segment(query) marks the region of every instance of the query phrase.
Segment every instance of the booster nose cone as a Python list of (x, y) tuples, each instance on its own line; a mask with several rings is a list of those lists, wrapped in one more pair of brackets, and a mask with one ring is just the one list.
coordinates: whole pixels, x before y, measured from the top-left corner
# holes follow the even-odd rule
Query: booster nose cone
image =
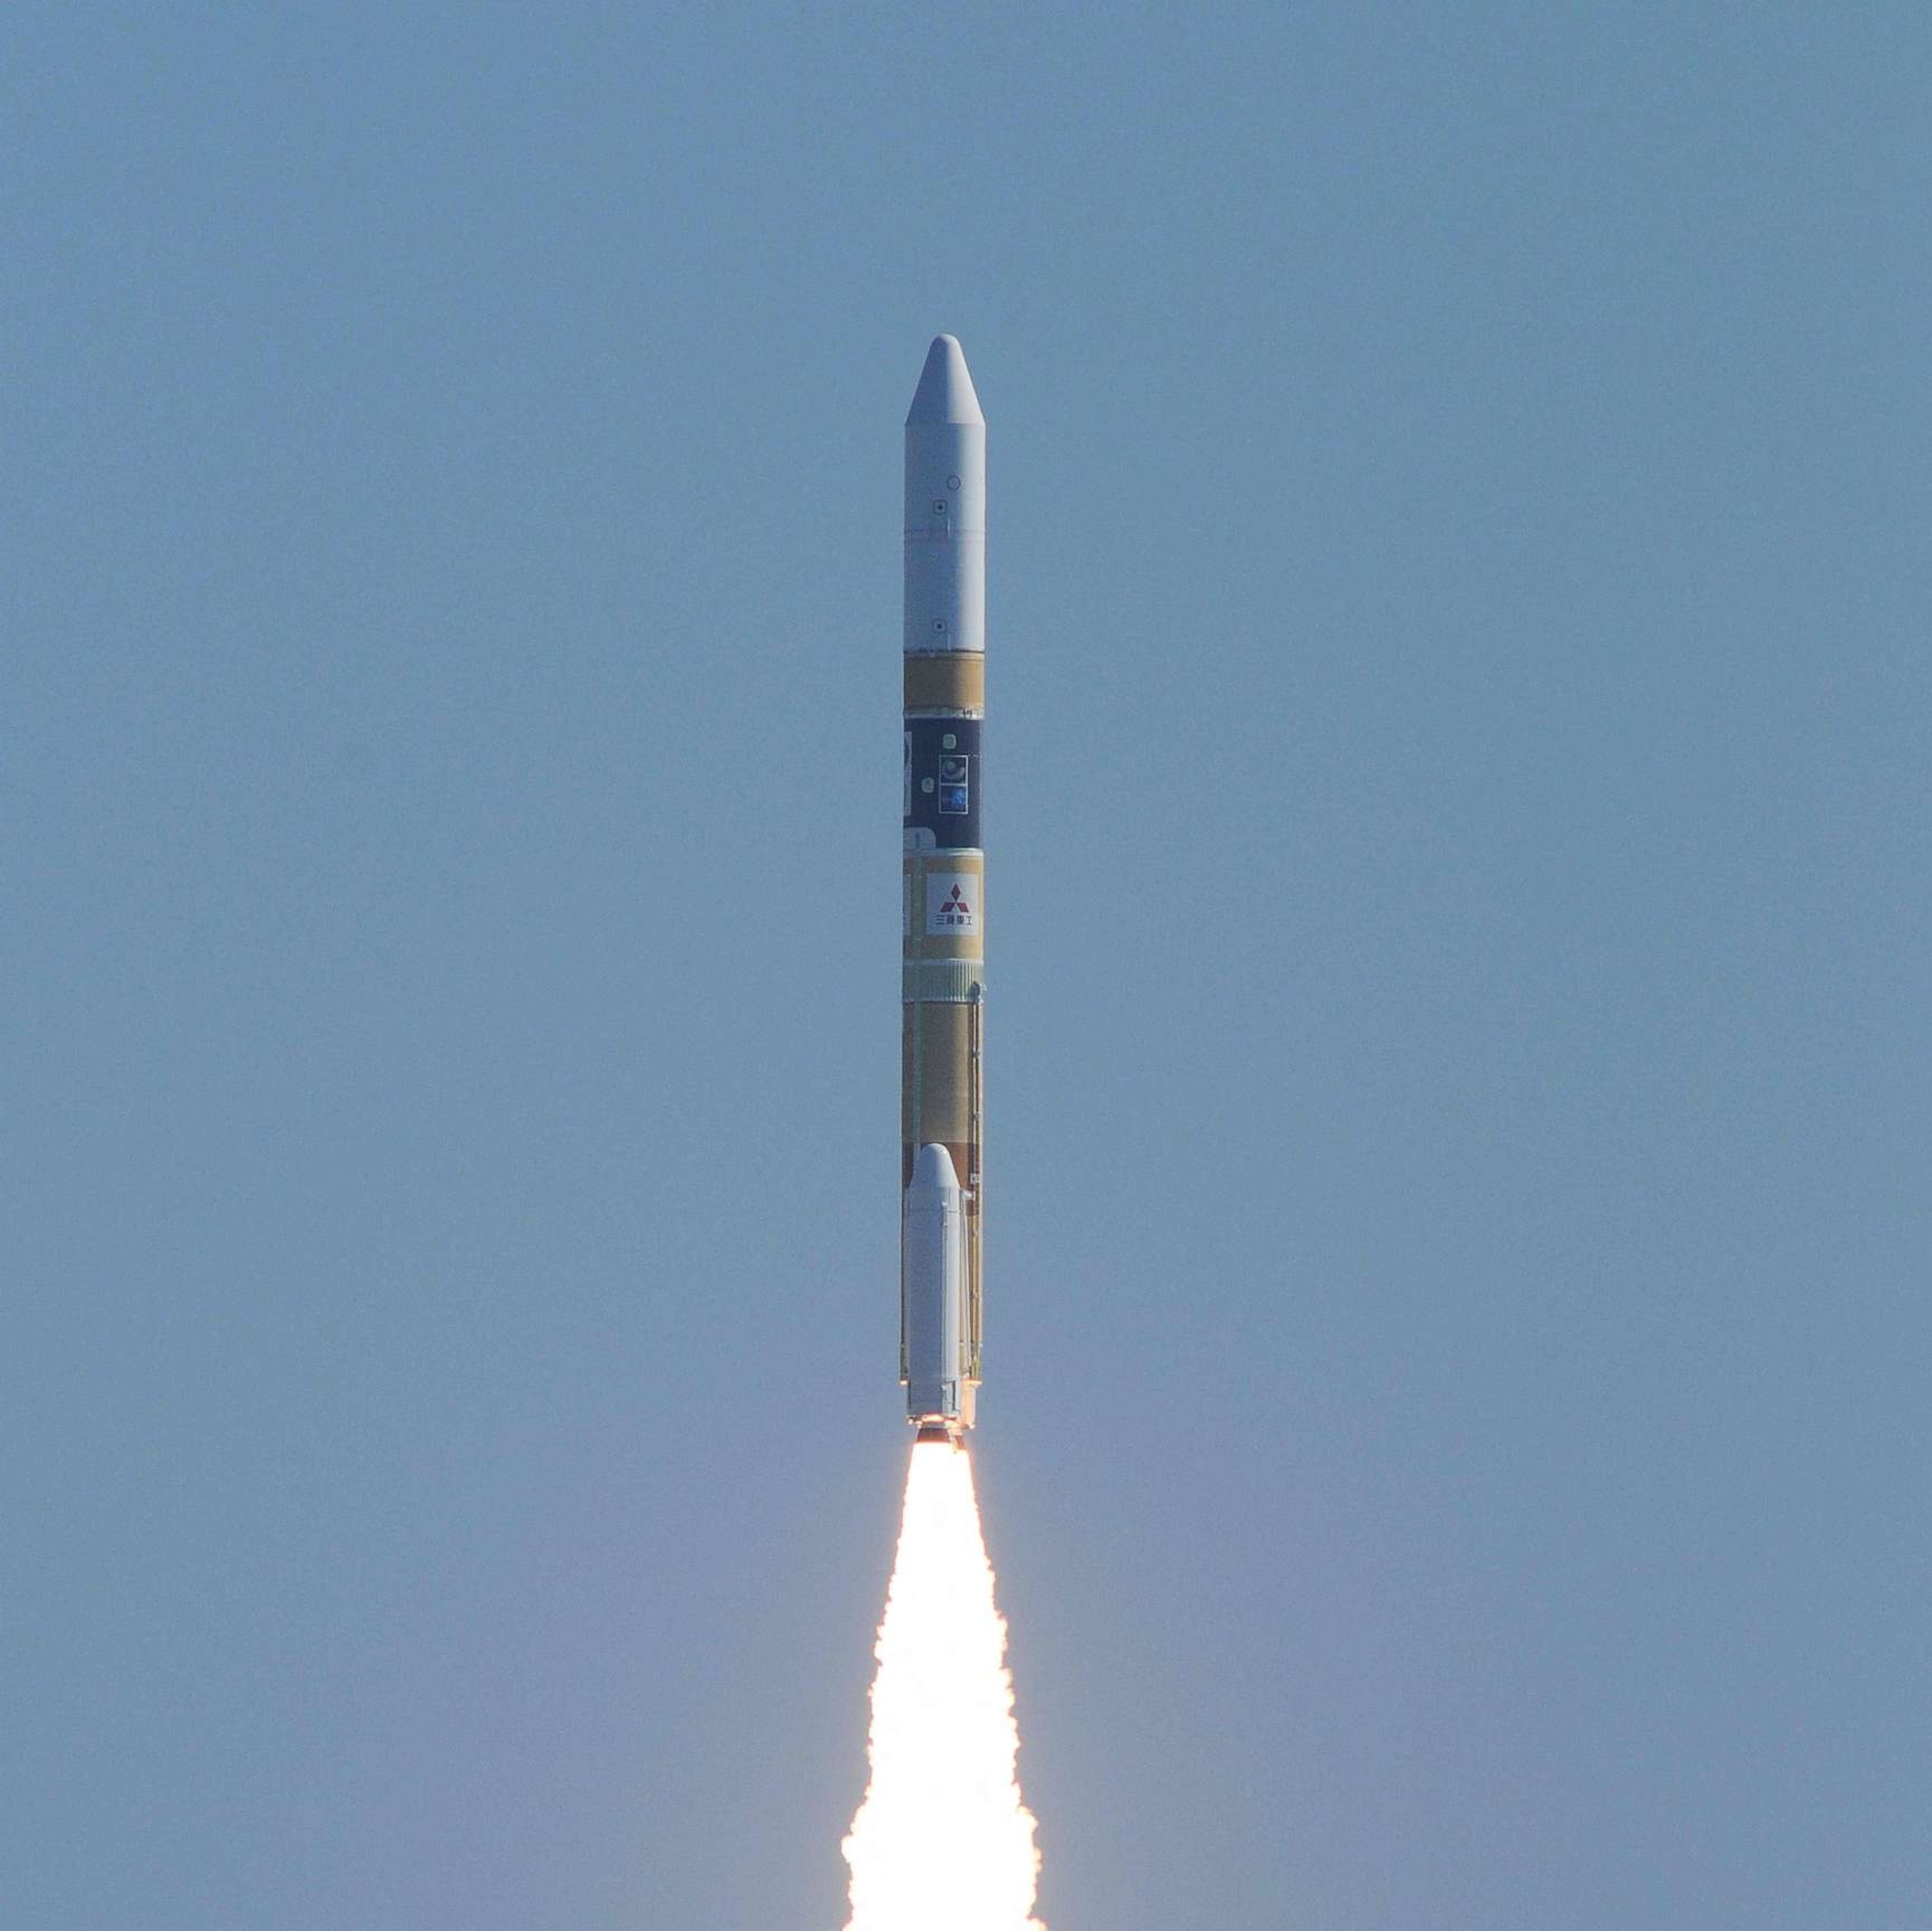
[(922, 1200), (956, 1197), (960, 1191), (956, 1170), (947, 1149), (944, 1145), (929, 1143), (920, 1147), (916, 1159), (908, 1194)]
[(961, 345), (954, 336), (942, 333), (932, 344), (906, 421), (908, 427), (926, 423), (984, 426), (984, 419)]

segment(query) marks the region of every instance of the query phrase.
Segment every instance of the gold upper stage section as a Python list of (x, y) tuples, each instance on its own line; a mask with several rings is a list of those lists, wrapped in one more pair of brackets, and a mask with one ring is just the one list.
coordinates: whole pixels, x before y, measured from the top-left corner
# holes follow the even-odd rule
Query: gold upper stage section
[(904, 660), (905, 710), (953, 710), (982, 713), (985, 695), (985, 656), (980, 651), (961, 651), (905, 655)]

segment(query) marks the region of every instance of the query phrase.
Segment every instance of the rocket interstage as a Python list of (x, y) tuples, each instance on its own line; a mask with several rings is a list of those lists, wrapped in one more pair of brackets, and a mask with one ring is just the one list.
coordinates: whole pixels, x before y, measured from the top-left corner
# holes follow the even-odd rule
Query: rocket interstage
[(981, 1373), (983, 1161), (984, 854), (981, 842), (981, 736), (985, 694), (985, 422), (961, 347), (951, 335), (939, 335), (930, 348), (904, 428), (904, 529), (901, 1380), (907, 1385), (908, 1416), (925, 1438), (971, 1427)]

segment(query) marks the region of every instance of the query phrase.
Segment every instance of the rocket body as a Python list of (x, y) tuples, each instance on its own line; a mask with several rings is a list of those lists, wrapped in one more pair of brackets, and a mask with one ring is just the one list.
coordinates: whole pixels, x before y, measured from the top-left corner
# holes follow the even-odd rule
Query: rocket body
[(985, 423), (959, 344), (946, 335), (933, 341), (904, 428), (904, 529), (901, 1378), (907, 1387), (908, 1418), (922, 1430), (953, 1436), (972, 1425), (982, 1360), (981, 1236), (983, 1183), (984, 854), (981, 842), (981, 733), (985, 701)]

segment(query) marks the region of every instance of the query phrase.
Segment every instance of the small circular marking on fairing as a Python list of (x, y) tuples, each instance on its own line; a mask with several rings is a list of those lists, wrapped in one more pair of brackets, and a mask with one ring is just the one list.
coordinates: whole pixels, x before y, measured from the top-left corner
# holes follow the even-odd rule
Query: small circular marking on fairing
[(956, 749), (957, 746), (957, 734), (948, 732), (942, 734), (942, 748), (949, 750)]
[(956, 491), (960, 489), (962, 486), (961, 479), (956, 474), (947, 477), (946, 485), (949, 489)]
[(935, 618), (932, 626), (936, 632), (944, 633), (946, 628), (946, 620), (942, 618)]
[(922, 792), (926, 794), (932, 794), (934, 788), (934, 780), (928, 777), (922, 781)]

